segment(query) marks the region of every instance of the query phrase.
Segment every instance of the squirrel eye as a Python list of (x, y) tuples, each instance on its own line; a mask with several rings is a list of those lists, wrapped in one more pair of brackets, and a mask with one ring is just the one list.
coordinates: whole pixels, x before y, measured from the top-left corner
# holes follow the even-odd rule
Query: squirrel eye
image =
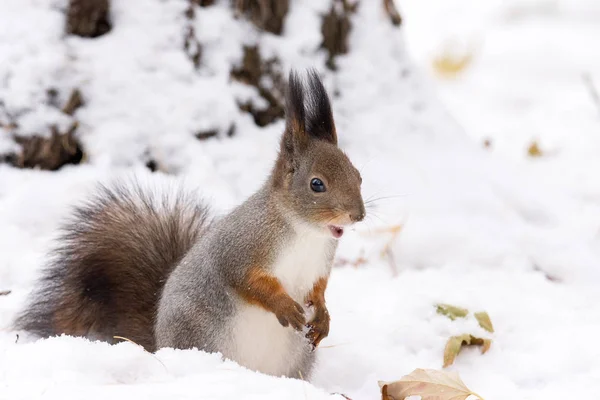
[(310, 183), (311, 187), (311, 189), (315, 192), (325, 192), (326, 190), (324, 183), (319, 179), (317, 178), (313, 178)]

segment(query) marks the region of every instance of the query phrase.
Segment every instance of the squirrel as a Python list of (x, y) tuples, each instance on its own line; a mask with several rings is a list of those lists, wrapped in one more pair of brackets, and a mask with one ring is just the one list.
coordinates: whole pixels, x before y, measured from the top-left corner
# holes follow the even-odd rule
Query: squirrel
[(41, 337), (64, 334), (111, 342), (117, 337), (126, 338), (152, 352), (165, 347), (180, 349), (194, 348), (217, 353), (250, 369), (272, 375), (308, 379), (315, 362), (315, 349), (328, 334), (330, 319), (324, 297), (338, 241), (347, 227), (364, 219), (365, 209), (361, 193), (362, 176), (338, 145), (337, 134), (328, 95), (316, 71), (310, 69), (303, 80), (293, 69), (289, 74), (286, 97), (286, 121), (279, 152), (271, 172), (260, 189), (225, 216), (209, 221), (207, 207), (195, 196), (180, 188), (161, 194), (143, 188), (138, 181), (118, 181), (110, 185), (101, 185), (87, 201), (74, 209), (30, 297), (28, 306), (17, 316), (15, 327)]

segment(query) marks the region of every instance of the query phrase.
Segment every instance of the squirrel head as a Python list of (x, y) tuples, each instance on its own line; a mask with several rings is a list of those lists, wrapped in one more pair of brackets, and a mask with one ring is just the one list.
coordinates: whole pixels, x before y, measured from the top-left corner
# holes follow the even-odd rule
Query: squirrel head
[(289, 76), (286, 103), (286, 128), (281, 140), (280, 152), (272, 176), (272, 184), (278, 198), (287, 211), (291, 211), (295, 219), (335, 238), (339, 238), (343, 235), (344, 227), (364, 219), (365, 209), (361, 193), (362, 176), (337, 144), (337, 135), (328, 95), (316, 71), (310, 70), (306, 81), (302, 81), (293, 70)]

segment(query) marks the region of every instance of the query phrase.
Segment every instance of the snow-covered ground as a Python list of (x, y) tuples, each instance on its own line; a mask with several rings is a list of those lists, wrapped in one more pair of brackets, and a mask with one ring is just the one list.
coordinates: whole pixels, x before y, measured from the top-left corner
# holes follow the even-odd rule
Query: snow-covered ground
[[(89, 162), (52, 172), (13, 169), (0, 164), (0, 290), (13, 290), (9, 296), (0, 296), (0, 399), (161, 398), (191, 398), (320, 399), (340, 392), (356, 400), (379, 398), (377, 380), (395, 380), (417, 368), (441, 368), (444, 345), (449, 336), (464, 333), (487, 335), (472, 319), (451, 321), (435, 312), (434, 303), (443, 302), (489, 312), (495, 328), (491, 350), (482, 356), (477, 349), (465, 349), (450, 368), (459, 372), (468, 386), (488, 399), (575, 399), (600, 397), (600, 304), (600, 172), (600, 114), (581, 75), (587, 72), (600, 90), (600, 5), (591, 0), (482, 1), (416, 0), (397, 1), (406, 20), (403, 30), (392, 28), (377, 1), (362, 1), (350, 39), (351, 52), (338, 60), (339, 70), (335, 75), (324, 69), (325, 54), (313, 51), (320, 43), (318, 13), (328, 9), (322, 0), (294, 0), (283, 37), (257, 34), (253, 26), (234, 23), (226, 1), (198, 13), (195, 29), (204, 46), (205, 66), (197, 72), (181, 50), (186, 1), (131, 0), (114, 2), (114, 27), (110, 34), (91, 40), (62, 36), (64, 0), (3, 0), (0, 5), (0, 94), (16, 110), (38, 104), (19, 121), (32, 131), (63, 118), (42, 103), (47, 87), (57, 87), (63, 96), (78, 86), (88, 101), (77, 113)], [(274, 158), (282, 122), (258, 129), (249, 116), (238, 112), (234, 99), (257, 94), (228, 80), (229, 61), (241, 58), (241, 43), (256, 43), (281, 56), (284, 68), (314, 66), (324, 73), (327, 87), (341, 95), (332, 99), (341, 144), (362, 172), (365, 198), (377, 198), (366, 221), (343, 238), (326, 296), (333, 324), (319, 351), (319, 363), (311, 383), (256, 374), (210, 353), (164, 349), (152, 355), (127, 342), (113, 346), (66, 337), (35, 341), (21, 333), (18, 342), (10, 324), (32, 286), (60, 220), (95, 181), (130, 172), (149, 174), (143, 165), (148, 152), (165, 168), (199, 189), (219, 214), (241, 201), (260, 185)], [(436, 77), (428, 67), (447, 38), (457, 38), (459, 46), (475, 45), (473, 62), (453, 81)], [(193, 133), (206, 128), (225, 128), (235, 121), (236, 137), (198, 142)], [(536, 139), (545, 155), (535, 159), (527, 158), (527, 145)], [(380, 254), (391, 238), (395, 263)], [(396, 238), (380, 230), (399, 224), (403, 227)], [(361, 257), (368, 261), (356, 267), (343, 262)], [(1, 135), (0, 149), (11, 144)], [(491, 139), (491, 148), (483, 148), (483, 139)]]

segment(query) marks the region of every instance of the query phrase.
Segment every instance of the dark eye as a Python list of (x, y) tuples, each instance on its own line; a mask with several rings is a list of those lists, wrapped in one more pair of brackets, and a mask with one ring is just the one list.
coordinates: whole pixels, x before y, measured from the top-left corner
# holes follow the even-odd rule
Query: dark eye
[(317, 178), (313, 178), (311, 181), (310, 186), (311, 184), (311, 189), (315, 192), (325, 192), (326, 190), (324, 183), (319, 179)]

